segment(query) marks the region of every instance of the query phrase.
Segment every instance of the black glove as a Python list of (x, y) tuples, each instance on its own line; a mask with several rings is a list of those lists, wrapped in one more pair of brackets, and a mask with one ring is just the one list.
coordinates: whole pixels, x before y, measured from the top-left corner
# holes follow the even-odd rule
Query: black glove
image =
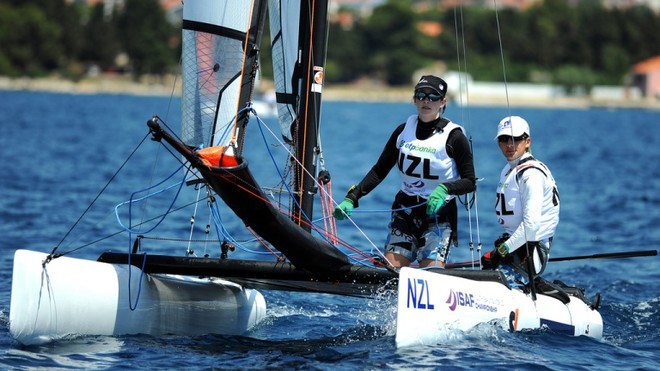
[(488, 252), (481, 257), (481, 261), (482, 269), (495, 269), (500, 265), (502, 261), (502, 257), (501, 256), (496, 249), (493, 250)]
[(503, 243), (510, 238), (510, 234), (508, 233), (504, 233), (494, 241), (494, 247), (497, 248)]

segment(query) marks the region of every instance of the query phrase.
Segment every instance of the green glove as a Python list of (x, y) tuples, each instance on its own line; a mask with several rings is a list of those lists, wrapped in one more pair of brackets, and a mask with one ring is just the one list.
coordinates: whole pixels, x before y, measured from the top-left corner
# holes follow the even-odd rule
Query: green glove
[(349, 217), (350, 217), (351, 214), (354, 207), (353, 201), (349, 198), (345, 198), (334, 210), (333, 214), (335, 218), (339, 220), (343, 220)]
[(427, 201), (427, 205), (426, 212), (429, 215), (433, 215), (437, 213), (444, 204), (446, 199), (447, 193), (447, 188), (443, 184), (439, 184), (433, 191), (429, 197)]
[(509, 248), (507, 244), (505, 243), (501, 243), (497, 248), (497, 250), (498, 254), (502, 257), (506, 256), (509, 252)]

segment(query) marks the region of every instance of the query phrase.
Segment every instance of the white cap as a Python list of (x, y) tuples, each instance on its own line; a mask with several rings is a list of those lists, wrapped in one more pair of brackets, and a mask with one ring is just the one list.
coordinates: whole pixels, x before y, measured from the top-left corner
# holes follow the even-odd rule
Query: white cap
[(524, 134), (530, 135), (530, 131), (529, 126), (526, 120), (519, 116), (510, 116), (502, 119), (498, 125), (497, 134), (495, 138), (496, 139), (500, 136), (504, 135), (509, 136), (518, 137)]

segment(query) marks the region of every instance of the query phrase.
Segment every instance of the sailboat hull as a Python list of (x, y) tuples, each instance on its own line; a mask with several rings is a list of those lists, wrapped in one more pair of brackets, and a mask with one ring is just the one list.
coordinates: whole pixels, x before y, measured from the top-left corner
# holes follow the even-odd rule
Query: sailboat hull
[(26, 250), (17, 250), (14, 259), (9, 325), (11, 336), (19, 342), (26, 345), (37, 344), (84, 335), (110, 335), (141, 334), (158, 335), (171, 334), (192, 336), (212, 333), (216, 334), (237, 335), (243, 334), (262, 320), (266, 314), (266, 302), (257, 290), (245, 289), (238, 285), (224, 280), (172, 275), (146, 274), (134, 266), (108, 263), (65, 257), (54, 259), (42, 267), (47, 254)]
[(482, 323), (493, 322), (501, 324), (504, 328), (513, 331), (520, 331), (546, 328), (552, 331), (572, 336), (586, 336), (598, 339), (602, 339), (603, 321), (599, 312), (580, 299), (570, 295), (570, 302), (565, 303), (552, 296), (538, 294), (535, 302), (530, 295), (516, 289), (512, 289), (501, 282), (489, 281), (477, 281), (454, 275), (436, 273), (418, 269), (402, 268), (399, 277), (396, 343), (397, 347), (436, 344), (450, 337), (458, 331), (467, 331)]

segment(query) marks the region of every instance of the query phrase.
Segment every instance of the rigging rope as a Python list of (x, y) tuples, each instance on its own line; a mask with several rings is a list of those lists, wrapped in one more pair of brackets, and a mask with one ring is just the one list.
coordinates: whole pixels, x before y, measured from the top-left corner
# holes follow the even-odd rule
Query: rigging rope
[(47, 258), (48, 262), (53, 258), (65, 255), (67, 253), (56, 254), (55, 255), (56, 251), (64, 241), (70, 234), (75, 228), (87, 213), (104, 192), (128, 162), (141, 146), (149, 135), (150, 134), (146, 134), (134, 149), (124, 161), (120, 167), (115, 172), (108, 181), (88, 206), (79, 217), (76, 221), (65, 234), (57, 245), (53, 249)]
[[(175, 202), (185, 182), (185, 173), (183, 181), (176, 183), (142, 197), (136, 199), (132, 198), (137, 194), (141, 192), (147, 191), (159, 186), (171, 178), (183, 168), (179, 166), (171, 175), (154, 185), (132, 193), (130, 199), (115, 206), (115, 214), (118, 223), (126, 232), (137, 234), (145, 234), (152, 231), (161, 224), (165, 217), (173, 208)], [(167, 210), (157, 224), (145, 232), (132, 229), (131, 223), (132, 215), (132, 204), (150, 198), (171, 188), (179, 187), (175, 196)], [(129, 224), (127, 227), (123, 224), (119, 215), (119, 209), (126, 204), (130, 205), (128, 215)]]
[(497, 0), (493, 0), (494, 7), (496, 20), (498, 40), (499, 44), (500, 53), (502, 69), (504, 88), (508, 114), (509, 117), (511, 114), (507, 80), (506, 67), (503, 44), (502, 41), (502, 37), (500, 24), (499, 13), (497, 4)]
[[(465, 42), (464, 22), (463, 13), (463, 6), (459, 5), (454, 11), (454, 16), (457, 54), (457, 63), (459, 71), (459, 100), (461, 107), (469, 108), (468, 74), (467, 49)], [(472, 261), (475, 261), (474, 256), (474, 245), (473, 236), (476, 232), (477, 246), (477, 255), (480, 256), (482, 244), (480, 233), (478, 198), (477, 189), (473, 193), (472, 200), (468, 200), (468, 195), (465, 196), (465, 201), (458, 197), (465, 206), (468, 213), (469, 242), (469, 246), (472, 257)], [(505, 59), (498, 5), (497, 0), (493, 0), (493, 4), (496, 21), (498, 39), (502, 70), (502, 73), (508, 116), (511, 116), (511, 109), (508, 88)], [(467, 122), (468, 126), (472, 129), (472, 121), (469, 109), (462, 109), (461, 112), (468, 115), (467, 119), (463, 116), (462, 122)], [(473, 155), (475, 153), (472, 136), (470, 134), (469, 141)], [(472, 219), (475, 221), (475, 230), (473, 231)], [(472, 215), (472, 206), (474, 206), (474, 219)], [(478, 177), (476, 180), (481, 181)]]
[[(462, 4), (458, 8), (454, 8), (454, 23), (458, 72), (459, 79), (458, 94), (458, 100), (461, 107), (461, 122), (467, 122), (469, 135), (468, 139), (473, 158), (475, 153), (473, 140), (472, 136), (473, 128), (470, 112), (468, 77), (467, 56), (467, 48), (465, 42), (465, 36), (463, 10)], [(468, 246), (473, 261), (474, 259), (474, 236), (476, 232), (477, 246), (477, 254), (480, 254), (482, 244), (480, 239), (479, 216), (477, 199), (478, 186), (471, 195), (458, 196), (457, 199), (465, 208), (468, 214), (467, 218), (468, 222), (468, 233), (469, 239)], [(472, 214), (472, 209), (473, 205), (475, 208), (474, 217)], [(475, 228), (473, 231), (473, 218), (475, 221)], [(474, 183), (479, 181), (478, 176)], [(462, 101), (465, 97), (465, 102)]]
[[(260, 131), (266, 148), (269, 148), (268, 153), (280, 177), (282, 183), (293, 202), (300, 208), (294, 193), (290, 188), (281, 170), (274, 159), (264, 132), (264, 128), (277, 143), (282, 148), (287, 152), (288, 158), (300, 165), (302, 165), (285, 143), (283, 143), (279, 136), (274, 133), (263, 120), (257, 117), (258, 125)], [(372, 260), (367, 254), (360, 250), (340, 241), (335, 235), (316, 226), (313, 220), (303, 213), (303, 219), (301, 222), (309, 226), (329, 243), (335, 245), (333, 241), (337, 242), (341, 245)], [(337, 204), (323, 185), (314, 175), (309, 173), (303, 166), (300, 166), (307, 175), (314, 179), (316, 186), (321, 194), (321, 198), (327, 198), (331, 203), (326, 209), (334, 209)], [(379, 254), (384, 259), (384, 255), (380, 250), (362, 230), (357, 225), (353, 220), (349, 218), (351, 222), (369, 243)], [(322, 219), (330, 219), (334, 220), (331, 214)]]

